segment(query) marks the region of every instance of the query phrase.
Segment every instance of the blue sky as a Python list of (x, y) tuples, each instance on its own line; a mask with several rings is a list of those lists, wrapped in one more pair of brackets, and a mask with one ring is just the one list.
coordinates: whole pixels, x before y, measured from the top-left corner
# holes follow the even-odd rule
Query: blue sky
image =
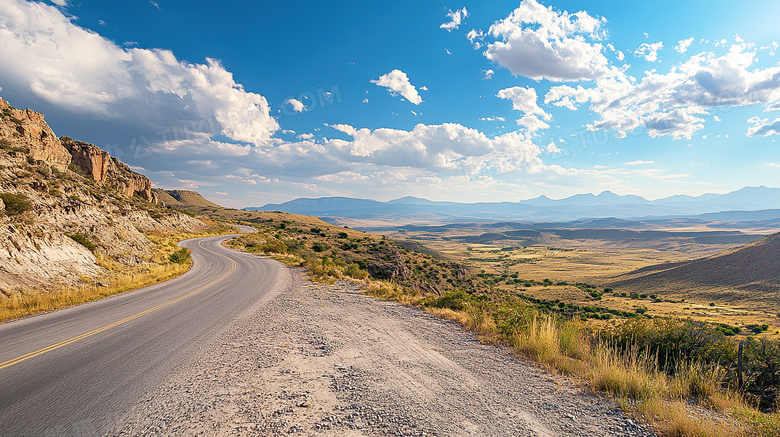
[(544, 195), (555, 198), (605, 190), (648, 197), (730, 191), (746, 186), (780, 186), (780, 155), (775, 142), (780, 132), (780, 58), (777, 52), (780, 34), (772, 18), (780, 15), (780, 2), (702, 2), (524, 1), (374, 1), (127, 1), (59, 0), (51, 2), (0, 0), (0, 95), (18, 107), (30, 107), (45, 113), (55, 132), (100, 145), (152, 179), (158, 187), (195, 189), (221, 204), (242, 207), (306, 197), (339, 195), (387, 200), (408, 195), (452, 201), (514, 201)]

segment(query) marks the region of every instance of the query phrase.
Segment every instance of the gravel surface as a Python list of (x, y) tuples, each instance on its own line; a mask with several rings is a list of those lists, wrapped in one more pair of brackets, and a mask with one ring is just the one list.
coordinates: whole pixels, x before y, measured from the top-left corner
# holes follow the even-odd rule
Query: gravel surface
[(314, 284), (303, 279), (300, 271), (290, 270), (287, 289), (259, 311), (226, 330), (218, 340), (197, 353), (197, 358), (173, 372), (172, 376), (118, 420), (110, 436), (200, 436), (313, 435), (340, 436), (385, 435), (413, 436), (434, 435), (459, 436), (649, 436), (654, 434), (625, 416), (612, 402), (586, 391), (565, 377), (551, 375), (502, 348), (484, 345), (454, 322), (445, 321), (417, 310), (363, 295), (355, 284), (343, 283), (332, 285)]

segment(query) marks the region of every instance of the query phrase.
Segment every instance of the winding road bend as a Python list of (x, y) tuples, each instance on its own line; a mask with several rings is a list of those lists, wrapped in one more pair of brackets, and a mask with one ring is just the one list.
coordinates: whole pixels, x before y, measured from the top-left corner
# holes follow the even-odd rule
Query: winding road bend
[(234, 322), (247, 316), (283, 290), (286, 269), (277, 262), (224, 248), (221, 243), (232, 235), (186, 240), (181, 245), (192, 249), (193, 268), (184, 275), (164, 283), (85, 304), (0, 325), (0, 437), (21, 436), (102, 435), (117, 416), (139, 400), (143, 393), (156, 385), (178, 365)]

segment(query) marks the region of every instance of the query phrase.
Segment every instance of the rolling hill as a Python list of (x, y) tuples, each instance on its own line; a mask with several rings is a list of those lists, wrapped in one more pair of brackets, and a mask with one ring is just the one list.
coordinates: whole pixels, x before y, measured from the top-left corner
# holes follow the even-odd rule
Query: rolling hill
[(780, 302), (780, 233), (776, 233), (740, 247), (712, 256), (681, 263), (654, 265), (617, 277), (611, 285), (615, 287), (639, 290), (646, 292), (703, 297), (733, 301), (765, 301), (775, 303)]

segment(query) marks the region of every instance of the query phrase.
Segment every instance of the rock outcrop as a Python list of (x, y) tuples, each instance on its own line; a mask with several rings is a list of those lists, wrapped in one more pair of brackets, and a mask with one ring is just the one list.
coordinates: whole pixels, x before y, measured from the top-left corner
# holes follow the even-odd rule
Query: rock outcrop
[(133, 171), (125, 164), (113, 157), (107, 152), (91, 144), (72, 140), (67, 138), (62, 138), (62, 144), (72, 157), (74, 164), (98, 182), (112, 186), (128, 197), (138, 195), (149, 202), (157, 203), (156, 195), (152, 192), (152, 182), (148, 178)]
[(371, 276), (379, 279), (394, 280), (410, 276), (411, 272), (406, 265), (405, 261), (398, 248), (388, 244), (385, 249), (385, 256), (380, 260), (372, 260), (368, 262), (367, 269)]
[(22, 110), (11, 107), (6, 101), (0, 98), (0, 131), (0, 137), (14, 139), (17, 143), (22, 144), (29, 149), (30, 156), (34, 159), (44, 161), (53, 166), (63, 169), (71, 162), (71, 155), (60, 143), (57, 137), (45, 121), (43, 114), (27, 109)]
[[(143, 266), (160, 260), (155, 245), (147, 236), (203, 232), (207, 226), (201, 221), (157, 204), (151, 181), (95, 146), (65, 138), (58, 139), (38, 112), (14, 109), (0, 98), (0, 299), (26, 289), (51, 290), (93, 280), (107, 273), (101, 265), (117, 268)], [(132, 196), (139, 196), (149, 202), (142, 201)]]

